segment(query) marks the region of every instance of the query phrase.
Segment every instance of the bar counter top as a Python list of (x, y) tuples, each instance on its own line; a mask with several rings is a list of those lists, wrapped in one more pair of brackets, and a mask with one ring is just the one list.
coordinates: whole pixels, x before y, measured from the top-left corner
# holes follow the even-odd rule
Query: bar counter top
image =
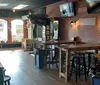
[(77, 42), (71, 41), (47, 41), (49, 42), (44, 42), (41, 44), (48, 45), (54, 45), (67, 44), (75, 44)]
[(65, 48), (63, 49), (74, 50), (85, 50), (98, 49), (96, 50), (100, 49), (100, 44), (82, 44), (78, 45), (69, 45), (65, 46), (65, 45), (59, 47)]

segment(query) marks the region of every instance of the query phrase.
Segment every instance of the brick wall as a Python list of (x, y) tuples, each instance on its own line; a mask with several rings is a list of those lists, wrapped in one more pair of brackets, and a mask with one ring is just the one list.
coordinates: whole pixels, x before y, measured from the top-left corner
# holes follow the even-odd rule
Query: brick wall
[[(75, 16), (70, 18), (61, 18), (60, 21), (61, 22), (60, 25), (60, 29), (62, 32), (62, 39), (65, 40), (70, 40), (73, 38), (71, 37), (80, 36), (84, 42), (91, 43), (99, 43), (100, 41), (100, 15), (96, 14), (88, 14), (87, 9), (87, 3), (84, 1), (78, 1), (76, 2), (75, 0), (71, 0), (71, 1), (75, 1)], [(47, 6), (46, 9), (47, 12), (46, 12), (49, 16), (56, 17), (60, 17), (59, 6), (61, 4), (66, 2), (62, 1), (60, 2), (56, 2), (58, 3), (52, 4)], [(96, 18), (96, 25), (81, 26), (80, 23), (80, 19), (83, 18), (88, 18), (91, 17), (89, 18), (94, 17)], [(75, 26), (71, 26), (70, 22), (72, 21), (76, 21), (76, 25)]]
[[(15, 19), (13, 18), (7, 17), (9, 18), (2, 18), (7, 21), (8, 25), (7, 23), (8, 27), (8, 42), (12, 42), (12, 39), (11, 34), (12, 36), (11, 31), (11, 21)], [(23, 39), (28, 37), (28, 31), (26, 26), (25, 25), (27, 23), (24, 23), (24, 36)]]

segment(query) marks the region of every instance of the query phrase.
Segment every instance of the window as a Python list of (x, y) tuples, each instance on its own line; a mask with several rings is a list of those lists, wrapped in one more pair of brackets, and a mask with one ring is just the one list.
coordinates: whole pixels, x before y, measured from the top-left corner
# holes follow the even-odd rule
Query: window
[(7, 21), (2, 19), (0, 19), (0, 43), (2, 41), (3, 42), (7, 42), (8, 40), (8, 34), (7, 25)]
[(12, 42), (21, 42), (23, 38), (23, 21), (21, 20), (15, 19), (17, 20), (13, 20), (11, 23), (11, 27), (12, 35)]

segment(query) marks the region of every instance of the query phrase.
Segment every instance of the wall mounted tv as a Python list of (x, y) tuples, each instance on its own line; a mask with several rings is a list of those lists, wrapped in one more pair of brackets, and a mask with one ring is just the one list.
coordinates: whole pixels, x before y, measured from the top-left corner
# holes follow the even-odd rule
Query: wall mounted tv
[(92, 0), (90, 3), (89, 0), (86, 0), (88, 4), (87, 9), (88, 9), (88, 13), (90, 13), (95, 14), (100, 13), (100, 1), (98, 0)]
[(74, 3), (72, 2), (67, 2), (69, 3), (61, 4), (60, 7), (60, 11), (61, 17), (71, 17), (75, 15), (74, 8)]

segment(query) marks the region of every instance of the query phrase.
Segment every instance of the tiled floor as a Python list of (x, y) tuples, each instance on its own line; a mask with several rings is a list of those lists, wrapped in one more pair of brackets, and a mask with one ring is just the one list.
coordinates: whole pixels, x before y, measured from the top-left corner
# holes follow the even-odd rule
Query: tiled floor
[(77, 83), (71, 81), (67, 83), (66, 84), (63, 78), (59, 79), (58, 70), (56, 69), (50, 69), (52, 70), (46, 69), (40, 70), (35, 67), (34, 64), (34, 57), (28, 54), (28, 53), (21, 50), (10, 50), (4, 51), (5, 50), (1, 51), (0, 52), (0, 61), (6, 69), (6, 74), (11, 76), (11, 85), (89, 85), (89, 83), (87, 82), (81, 81)]

